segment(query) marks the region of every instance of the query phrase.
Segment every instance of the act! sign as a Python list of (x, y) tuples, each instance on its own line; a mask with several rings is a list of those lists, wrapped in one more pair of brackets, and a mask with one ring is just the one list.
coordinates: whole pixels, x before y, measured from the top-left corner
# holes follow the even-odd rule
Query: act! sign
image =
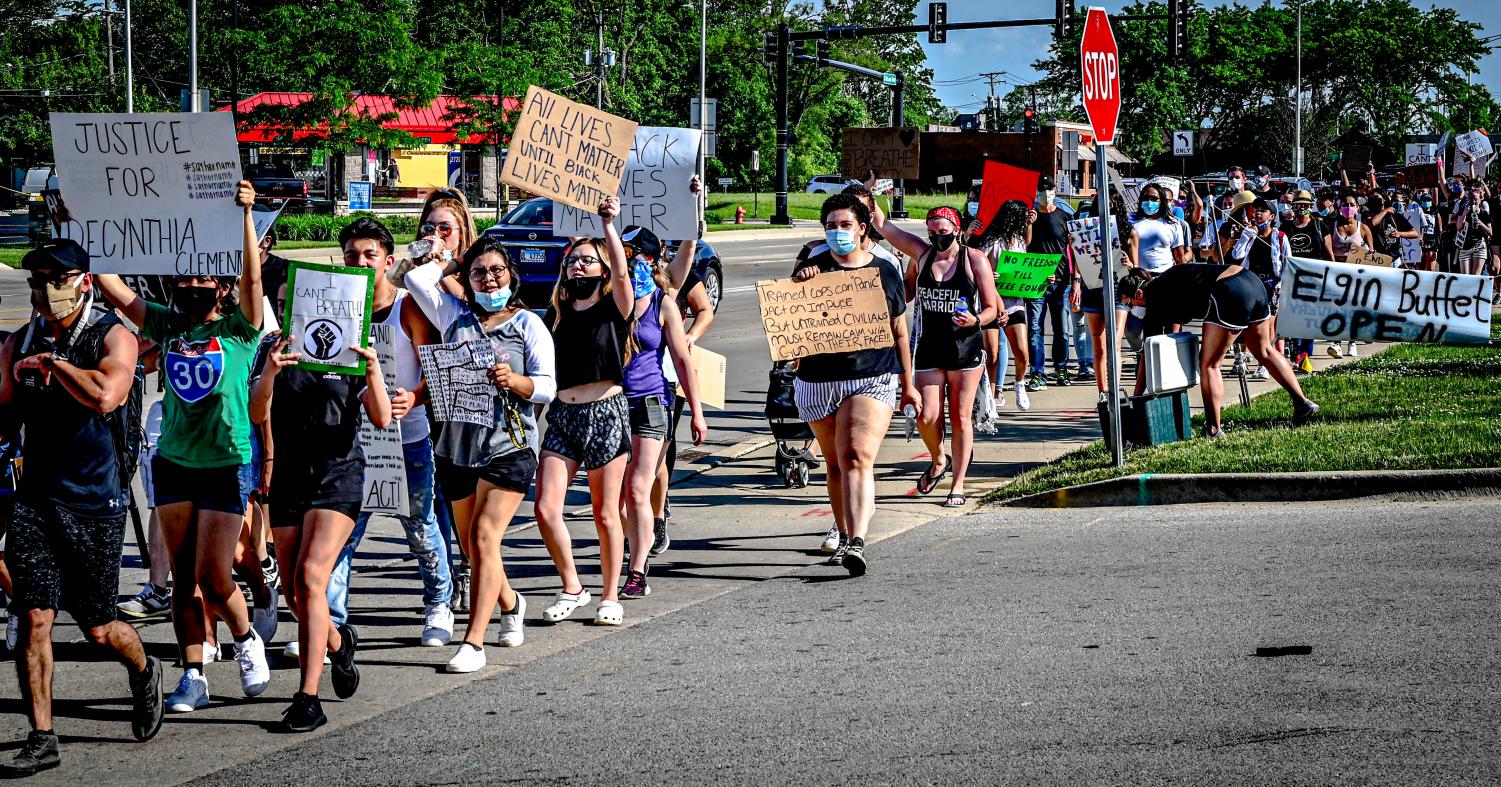
[[(632, 225), (648, 228), (661, 239), (679, 240), (699, 237), (697, 200), (689, 186), (695, 169), (701, 131), (694, 129), (638, 127), (619, 189), (621, 212), (615, 223), (619, 230)], [(601, 237), (603, 232), (596, 205), (582, 209), (559, 203), (554, 205), (553, 235), (568, 237)]]
[(55, 161), (67, 220), (61, 223), (59, 235), (77, 241), (89, 252), (93, 272), (136, 274), (237, 276), (240, 272), (244, 237), (244, 212), (233, 200), (242, 171), (231, 114), (211, 112), (166, 114), (94, 114), (52, 113), (50, 119)]
[(1096, 144), (1113, 144), (1121, 105), (1119, 52), (1106, 11), (1102, 8), (1094, 7), (1088, 9), (1080, 47), (1083, 103), (1091, 124)]
[(1347, 340), (1421, 342), (1452, 344), (1484, 344), (1489, 341), (1493, 283), (1491, 277), (1420, 271), (1409, 269), (1361, 266), (1290, 257), (1284, 263), (1277, 327), (1280, 336), (1331, 341)]
[(501, 182), (573, 207), (593, 212), (608, 196), (618, 193), (638, 124), (590, 106), (579, 104), (537, 86), (531, 86), (526, 95), (500, 178)]

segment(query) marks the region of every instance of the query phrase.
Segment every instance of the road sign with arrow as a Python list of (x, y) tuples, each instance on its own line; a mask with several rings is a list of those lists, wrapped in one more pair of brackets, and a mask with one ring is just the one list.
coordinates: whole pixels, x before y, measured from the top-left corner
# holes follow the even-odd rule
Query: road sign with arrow
[(1182, 130), (1173, 132), (1173, 151), (1175, 156), (1182, 157), (1193, 156), (1193, 132), (1190, 130)]

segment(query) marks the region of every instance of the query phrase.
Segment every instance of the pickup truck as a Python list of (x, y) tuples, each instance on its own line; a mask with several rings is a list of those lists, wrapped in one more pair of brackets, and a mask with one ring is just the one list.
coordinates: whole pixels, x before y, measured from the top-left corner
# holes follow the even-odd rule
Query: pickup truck
[(284, 212), (291, 213), (312, 213), (312, 203), (308, 195), (310, 186), (306, 180), (291, 178), (283, 178), (267, 174), (251, 176), (250, 181), (256, 192), (256, 201), (275, 207), (287, 202)]

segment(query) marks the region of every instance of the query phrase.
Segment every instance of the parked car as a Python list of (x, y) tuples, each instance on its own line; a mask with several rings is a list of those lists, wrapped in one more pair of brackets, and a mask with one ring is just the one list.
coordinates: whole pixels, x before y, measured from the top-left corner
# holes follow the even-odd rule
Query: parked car
[(312, 212), (312, 202), (309, 196), (309, 183), (304, 179), (278, 177), (272, 174), (259, 174), (251, 177), (250, 181), (256, 192), (256, 202), (275, 207), (285, 205), (284, 212), (294, 214)]
[(806, 193), (822, 193), (829, 194), (840, 193), (850, 184), (859, 183), (859, 181), (839, 175), (819, 175), (810, 179), (806, 188)]
[[(533, 308), (545, 308), (550, 302), (553, 289), (559, 277), (563, 250), (568, 245), (568, 238), (553, 236), (553, 202), (546, 198), (534, 198), (525, 201), (511, 210), (499, 223), (485, 230), (483, 235), (499, 242), (505, 247), (520, 274), (521, 281), (519, 292), (523, 301)], [(716, 311), (723, 295), (724, 275), (721, 260), (708, 241), (699, 240), (695, 257), (695, 269), (703, 280), (713, 306)], [(668, 254), (676, 250), (677, 242), (667, 242)]]

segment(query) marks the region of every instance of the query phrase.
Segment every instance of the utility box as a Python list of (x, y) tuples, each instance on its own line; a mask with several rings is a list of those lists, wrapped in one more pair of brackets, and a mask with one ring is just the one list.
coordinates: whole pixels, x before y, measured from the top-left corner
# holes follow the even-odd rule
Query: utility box
[[(1121, 427), (1123, 444), (1138, 448), (1164, 444), (1189, 439), (1192, 433), (1190, 404), (1187, 390), (1132, 397), (1123, 404), (1121, 411)], [(1106, 403), (1101, 403), (1098, 407), (1102, 431), (1108, 444), (1111, 438), (1109, 414)]]

